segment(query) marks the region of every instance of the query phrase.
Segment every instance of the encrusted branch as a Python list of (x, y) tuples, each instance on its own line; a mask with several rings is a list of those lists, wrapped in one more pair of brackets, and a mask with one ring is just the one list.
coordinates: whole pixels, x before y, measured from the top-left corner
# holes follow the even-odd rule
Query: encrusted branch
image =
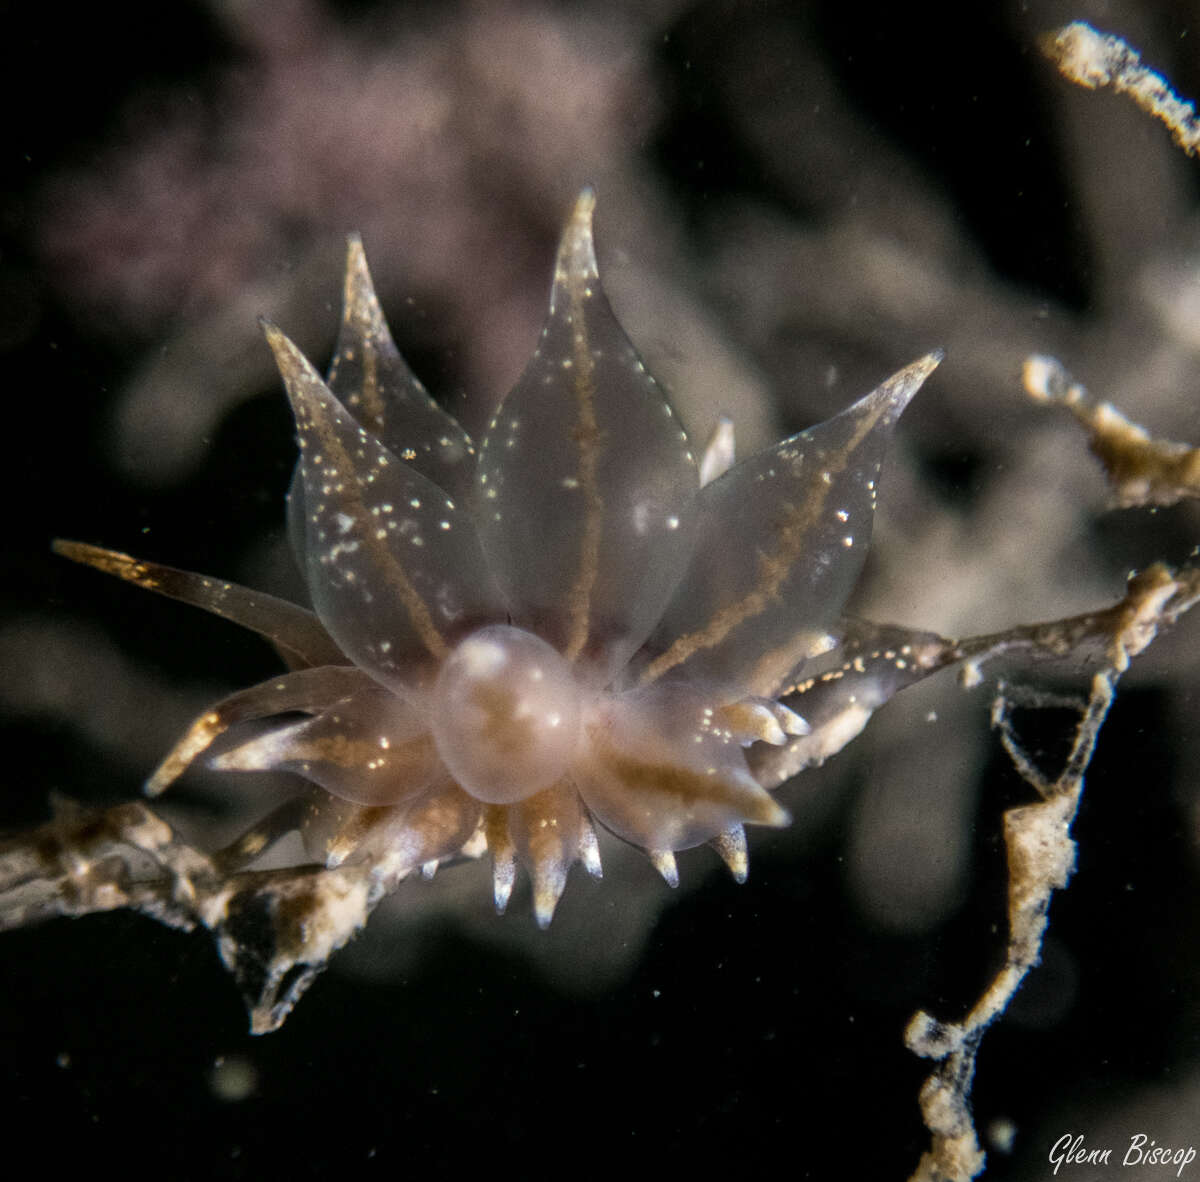
[(254, 1034), (277, 1029), (331, 955), (361, 929), (375, 905), (403, 876), (366, 863), (332, 869), (308, 866), (285, 870), (222, 873), (215, 860), (179, 840), (169, 825), (140, 802), (107, 809), (84, 809), (59, 797), (52, 820), (33, 831), (0, 842), (0, 931), (58, 916), (77, 916), (128, 908), (185, 931), (200, 925), (214, 934), (221, 955), (247, 1002)]
[[(984, 665), (1001, 657), (1021, 656), (1033, 660), (1058, 660), (1092, 653), (1101, 661), (1109, 658), (1114, 636), (1121, 635), (1132, 619), (1142, 618), (1148, 589), (1170, 586), (1176, 578), (1190, 585), (1191, 574), (1174, 575), (1160, 563), (1131, 578), (1127, 595), (1108, 609), (956, 640), (930, 633), (850, 618), (841, 620), (838, 665), (797, 682), (780, 697), (806, 720), (809, 730), (786, 744), (751, 752), (755, 775), (768, 787), (776, 787), (805, 769), (819, 765), (843, 748), (861, 732), (875, 711), (899, 691), (947, 667), (962, 663), (960, 678), (968, 689), (982, 683)], [(1184, 608), (1173, 608), (1172, 620)]]
[(1166, 506), (1200, 495), (1200, 448), (1177, 442), (1155, 439), (1142, 427), (1130, 421), (1108, 402), (1094, 400), (1054, 358), (1033, 355), (1025, 361), (1023, 374), (1026, 393), (1039, 402), (1064, 406), (1089, 430), (1091, 450), (1101, 462), (1113, 487), (1115, 507)]
[(1200, 145), (1200, 125), (1193, 104), (1177, 96), (1163, 77), (1142, 65), (1139, 54), (1119, 37), (1099, 33), (1084, 22), (1073, 22), (1042, 39), (1043, 50), (1067, 79), (1089, 89), (1108, 87), (1128, 95), (1144, 110), (1170, 128), (1177, 143), (1191, 156)]
[(941, 1022), (922, 1010), (912, 1018), (904, 1036), (912, 1052), (940, 1063), (921, 1088), (920, 1105), (933, 1141), (912, 1176), (913, 1182), (965, 1182), (981, 1173), (985, 1162), (971, 1116), (969, 1098), (978, 1049), (987, 1026), (1004, 1012), (1030, 968), (1039, 962), (1053, 892), (1066, 886), (1075, 865), (1076, 846), (1070, 832), (1084, 787), (1084, 776), (1119, 680), (1129, 663), (1200, 597), (1200, 569), (1192, 568), (1173, 573), (1160, 563), (1132, 579), (1127, 597), (1109, 612), (1090, 617), (1094, 624), (1109, 623), (1104, 667), (1094, 675), (1066, 763), (1055, 779), (1045, 778), (1022, 747), (1010, 722), (1013, 706), (1037, 708), (1062, 704), (1029, 692), (1011, 692), (1002, 686), (993, 702), (992, 721), (1017, 771), (1035, 790), (1041, 799), (1009, 810), (1003, 818), (1009, 877), (1008, 900), (1009, 937), (1004, 965), (960, 1023)]

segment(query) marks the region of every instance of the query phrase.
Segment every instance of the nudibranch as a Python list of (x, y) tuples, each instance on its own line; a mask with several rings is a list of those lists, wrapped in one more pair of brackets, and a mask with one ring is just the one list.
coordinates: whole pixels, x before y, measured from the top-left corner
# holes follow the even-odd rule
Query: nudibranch
[[(529, 365), (495, 412), (479, 445), (427, 393), (399, 354), (377, 301), (359, 239), (350, 238), (341, 330), (326, 381), (277, 327), (264, 325), (294, 411), (301, 455), (289, 499), (289, 531), (311, 595), (311, 610), (230, 584), (77, 543), (59, 543), (61, 553), (234, 620), (274, 642), (291, 671), (220, 701), (198, 718), (147, 783), (157, 795), (224, 736), (209, 766), (226, 771), (286, 770), (310, 782), (303, 809), (281, 810), (223, 854), (247, 863), (282, 833), (300, 828), (314, 857), (330, 866), (369, 858), (382, 883), (466, 854), (490, 853), (497, 910), (509, 902), (518, 862), (532, 878), (535, 916), (547, 926), (575, 862), (600, 876), (596, 823), (643, 850), (668, 883), (677, 882), (675, 852), (708, 842), (741, 881), (747, 873), (745, 825), (783, 826), (789, 816), (751, 771), (747, 750), (756, 744), (787, 745), (809, 728), (783, 701), (808, 660), (837, 649), (839, 615), (865, 560), (884, 448), (902, 410), (941, 359), (933, 352), (903, 369), (838, 416), (735, 465), (731, 426), (722, 422), (700, 456), (612, 312), (599, 280), (592, 236), (593, 194), (585, 190), (575, 204), (559, 245), (547, 319)], [(250, 738), (232, 729), (254, 721)]]

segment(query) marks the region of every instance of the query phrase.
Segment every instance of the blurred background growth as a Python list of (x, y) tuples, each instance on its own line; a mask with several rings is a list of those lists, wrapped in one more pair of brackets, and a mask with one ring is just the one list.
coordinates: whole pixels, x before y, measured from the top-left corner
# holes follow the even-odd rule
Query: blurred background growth
[[(1156, 435), (1200, 443), (1200, 172), (1159, 126), (1114, 95), (1072, 89), (1037, 53), (1037, 36), (1075, 18), (1125, 37), (1186, 96), (1200, 95), (1200, 4), (1122, 0), (961, 5), (953, 23), (918, 5), (661, 0), (560, 3), (184, 0), (85, 7), (4, 5), (8, 130), (0, 163), (0, 340), (7, 382), (3, 479), (9, 507), (0, 594), (0, 723), (10, 767), (0, 826), (37, 822), (52, 791), (99, 803), (128, 798), (200, 706), (277, 668), (271, 652), (233, 628), (53, 559), (48, 540), (63, 535), (298, 595), (281, 529), (294, 453), (291, 422), (255, 318), (268, 315), (322, 365), (336, 330), (345, 233), (359, 230), (397, 343), (430, 389), (475, 431), (520, 372), (541, 324), (560, 222), (582, 184), (596, 186), (599, 265), (617, 314), (697, 437), (731, 413), (742, 454), (827, 417), (932, 347), (948, 359), (905, 416), (883, 489), (872, 558), (856, 607), (864, 614), (959, 636), (1100, 607), (1120, 597), (1129, 570), (1194, 552), (1197, 507), (1115, 512), (1078, 428), (1026, 400), (1018, 376), (1028, 353), (1046, 352)], [(724, 1145), (751, 1161), (785, 1149), (799, 1176), (832, 1177), (849, 1154), (862, 1177), (903, 1177), (925, 1144), (915, 1099), (924, 1068), (902, 1048), (901, 1029), (918, 1005), (953, 1018), (995, 967), (1004, 929), (1000, 812), (1025, 798), (987, 731), (987, 698), (939, 677), (894, 701), (847, 752), (783, 790), (794, 829), (751, 838), (751, 882), (739, 889), (703, 850), (684, 858), (678, 895), (638, 859), (607, 861), (604, 883), (572, 882), (550, 934), (537, 933), (520, 897), (501, 921), (470, 867), (407, 887), (313, 990), (281, 1033), (255, 1042), (209, 944), (121, 914), (6, 936), (0, 946), (1, 1122), (51, 1114), (86, 1153), (120, 1146), (133, 1118), (170, 1177), (255, 1177), (461, 1162), (465, 1135), (521, 1158), (580, 1137), (607, 1164), (668, 1151), (679, 1164)], [(1055, 903), (1045, 960), (982, 1055), (975, 1111), (996, 1178), (1044, 1178), (1050, 1143), (1071, 1129), (1113, 1145), (1143, 1127), (1162, 1143), (1191, 1136), (1200, 1092), (1196, 904), (1200, 803), (1195, 726), (1200, 637), (1193, 619), (1151, 651), (1124, 683), (1084, 796), (1077, 878)], [(230, 835), (279, 785), (223, 786), (200, 777), (181, 787), (171, 819), (196, 841)]]

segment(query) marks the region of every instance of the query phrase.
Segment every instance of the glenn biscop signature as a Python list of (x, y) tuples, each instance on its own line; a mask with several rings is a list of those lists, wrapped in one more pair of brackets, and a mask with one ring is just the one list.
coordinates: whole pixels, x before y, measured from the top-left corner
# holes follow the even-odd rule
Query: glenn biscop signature
[(1056, 1176), (1063, 1165), (1107, 1166), (1116, 1165), (1122, 1168), (1141, 1165), (1175, 1167), (1175, 1176), (1181, 1177), (1184, 1169), (1196, 1159), (1196, 1150), (1193, 1146), (1181, 1147), (1160, 1146), (1155, 1140), (1140, 1132), (1132, 1134), (1120, 1160), (1113, 1159), (1114, 1148), (1091, 1148), (1086, 1145), (1084, 1135), (1068, 1132), (1058, 1138), (1051, 1147), (1048, 1158)]

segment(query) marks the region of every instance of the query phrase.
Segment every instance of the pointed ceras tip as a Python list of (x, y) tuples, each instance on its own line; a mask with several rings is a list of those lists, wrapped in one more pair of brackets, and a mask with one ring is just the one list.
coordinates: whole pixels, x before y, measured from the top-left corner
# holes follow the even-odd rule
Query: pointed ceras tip
[(534, 878), (534, 912), (536, 923), (541, 930), (548, 929), (565, 885), (565, 879), (560, 874)]
[(590, 232), (591, 220), (596, 201), (595, 189), (592, 185), (588, 184), (582, 187), (576, 199), (572, 212), (572, 221), (584, 218)]
[(515, 864), (511, 856), (500, 855), (495, 858), (493, 865), (493, 899), (496, 912), (501, 915), (505, 913), (513, 891), (515, 882)]
[(291, 340), (270, 320), (260, 316), (259, 324), (267, 342), (272, 351), (276, 365), (286, 384), (291, 378), (302, 373), (305, 360)]
[(594, 249), (593, 228), (593, 215), (595, 204), (595, 194), (593, 189), (586, 187), (580, 193), (574, 205), (561, 238), (556, 261), (555, 286), (584, 283), (599, 276)]
[(712, 838), (708, 843), (723, 860), (737, 883), (744, 883), (748, 875), (748, 852), (744, 826), (736, 825)]
[(597, 836), (594, 827), (588, 819), (584, 817), (581, 824), (579, 848), (579, 856), (588, 874), (594, 878), (599, 879), (603, 877), (602, 865)]
[(144, 793), (152, 798), (162, 795), (183, 773), (196, 757), (204, 751), (219, 733), (217, 715), (211, 711), (193, 723), (185, 735), (168, 754), (144, 784)]
[(325, 864), (328, 869), (335, 869), (341, 866), (354, 850), (353, 840), (343, 835), (339, 835), (329, 842), (326, 854)]
[(348, 324), (360, 319), (368, 330), (374, 333), (381, 333), (387, 327), (377, 297), (367, 261), (361, 236), (356, 232), (348, 235), (343, 294), (343, 321)]
[(938, 349), (929, 353), (895, 373), (881, 384), (869, 398), (878, 404), (880, 418), (890, 422), (895, 422), (924, 383), (944, 359), (944, 350)]
[(670, 888), (677, 888), (679, 884), (678, 870), (676, 860), (673, 852), (669, 850), (650, 850), (648, 854), (649, 860)]
[(791, 822), (791, 814), (763, 789), (756, 800), (756, 807), (753, 814), (746, 819), (753, 823), (776, 828), (787, 827)]
[(125, 555), (88, 544), (64, 539), (52, 539), (51, 550), (56, 555), (118, 577), (129, 578), (137, 564), (134, 560)]
[(277, 365), (282, 373), (286, 374), (288, 368), (297, 368), (297, 359), (303, 359), (297, 348), (275, 323), (263, 317), (259, 317), (259, 324), (266, 340), (274, 355)]
[(276, 364), (295, 412), (299, 415), (301, 405), (310, 402), (312, 393), (325, 387), (323, 380), (309, 361), (295, 344), (274, 323), (260, 317), (260, 323), (268, 344), (272, 350)]
[(808, 735), (811, 731), (811, 726), (804, 718), (779, 701), (773, 704), (775, 716), (785, 734), (791, 737), (800, 737)]
[(155, 798), (164, 794), (171, 785), (178, 777), (174, 769), (166, 770), (161, 766), (143, 783), (143, 794), (149, 798)]

